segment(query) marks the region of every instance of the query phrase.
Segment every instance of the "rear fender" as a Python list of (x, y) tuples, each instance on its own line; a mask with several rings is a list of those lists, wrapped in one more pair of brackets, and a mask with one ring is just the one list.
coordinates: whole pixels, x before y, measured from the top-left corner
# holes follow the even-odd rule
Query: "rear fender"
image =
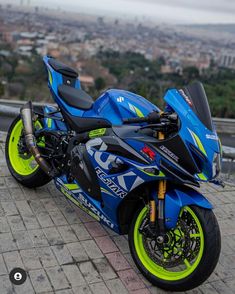
[(179, 187), (176, 188), (171, 190), (166, 193), (165, 202), (165, 220), (166, 228), (169, 229), (173, 228), (176, 226), (179, 214), (182, 207), (190, 205), (195, 205), (204, 208), (208, 209), (212, 209), (213, 207), (212, 205), (202, 194), (195, 190), (191, 188), (187, 187), (182, 187), (178, 188)]

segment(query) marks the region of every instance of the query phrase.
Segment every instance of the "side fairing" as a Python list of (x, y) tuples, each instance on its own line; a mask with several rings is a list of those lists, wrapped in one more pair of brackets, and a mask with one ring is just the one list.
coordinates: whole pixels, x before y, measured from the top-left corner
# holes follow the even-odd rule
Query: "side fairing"
[[(164, 178), (164, 174), (160, 173), (157, 175), (146, 172), (146, 170), (157, 169), (156, 165), (150, 164), (147, 161), (146, 164), (131, 160), (121, 156), (115, 155), (104, 150), (105, 148), (105, 142), (100, 138), (90, 140), (86, 144), (86, 146), (90, 161), (98, 178), (101, 195), (100, 201), (96, 199), (82, 189), (82, 186), (79, 182), (79, 177), (71, 183), (68, 183), (67, 178), (65, 174), (54, 180), (57, 187), (64, 195), (89, 214), (102, 223), (118, 233), (120, 232), (119, 222), (117, 213), (119, 205), (128, 194), (143, 183), (145, 183)], [(111, 172), (113, 162), (118, 164), (122, 163), (124, 167), (121, 171)]]

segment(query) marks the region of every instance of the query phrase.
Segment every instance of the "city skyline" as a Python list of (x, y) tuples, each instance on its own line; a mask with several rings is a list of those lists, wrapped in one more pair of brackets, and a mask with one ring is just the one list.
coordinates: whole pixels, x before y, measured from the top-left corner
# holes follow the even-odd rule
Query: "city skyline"
[(99, 0), (99, 4), (94, 0), (76, 0), (78, 1), (67, 0), (65, 5), (63, 0), (52, 0), (48, 1), (44, 0), (13, 0), (9, 1), (1, 0), (0, 3), (15, 4), (19, 4), (35, 6), (37, 5), (52, 8), (84, 13), (99, 15), (110, 15), (108, 16), (131, 18), (136, 17), (159, 23), (193, 24), (228, 23), (235, 23), (235, 2), (230, 0), (220, 1), (222, 0), (208, 0), (207, 2), (200, 0), (196, 2), (192, 0), (168, 0), (167, 3), (162, 0), (121, 0), (117, 1), (103, 0)]

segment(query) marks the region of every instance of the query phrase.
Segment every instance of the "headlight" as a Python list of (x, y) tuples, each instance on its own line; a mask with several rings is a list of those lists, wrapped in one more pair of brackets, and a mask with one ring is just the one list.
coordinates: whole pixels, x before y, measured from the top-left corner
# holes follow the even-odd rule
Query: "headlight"
[(214, 154), (212, 171), (213, 175), (213, 178), (217, 177), (221, 170), (221, 157), (220, 153), (216, 153)]

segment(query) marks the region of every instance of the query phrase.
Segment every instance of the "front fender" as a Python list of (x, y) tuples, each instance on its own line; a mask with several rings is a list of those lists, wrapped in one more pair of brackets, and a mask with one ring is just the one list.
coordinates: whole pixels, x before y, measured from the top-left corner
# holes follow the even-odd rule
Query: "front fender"
[(178, 219), (178, 216), (182, 207), (190, 205), (195, 205), (204, 208), (208, 209), (212, 209), (213, 207), (212, 205), (202, 194), (195, 190), (191, 188), (187, 187), (182, 187), (178, 188), (179, 187), (176, 188), (171, 190), (166, 193), (165, 200), (165, 219), (166, 229), (170, 229), (175, 227)]

